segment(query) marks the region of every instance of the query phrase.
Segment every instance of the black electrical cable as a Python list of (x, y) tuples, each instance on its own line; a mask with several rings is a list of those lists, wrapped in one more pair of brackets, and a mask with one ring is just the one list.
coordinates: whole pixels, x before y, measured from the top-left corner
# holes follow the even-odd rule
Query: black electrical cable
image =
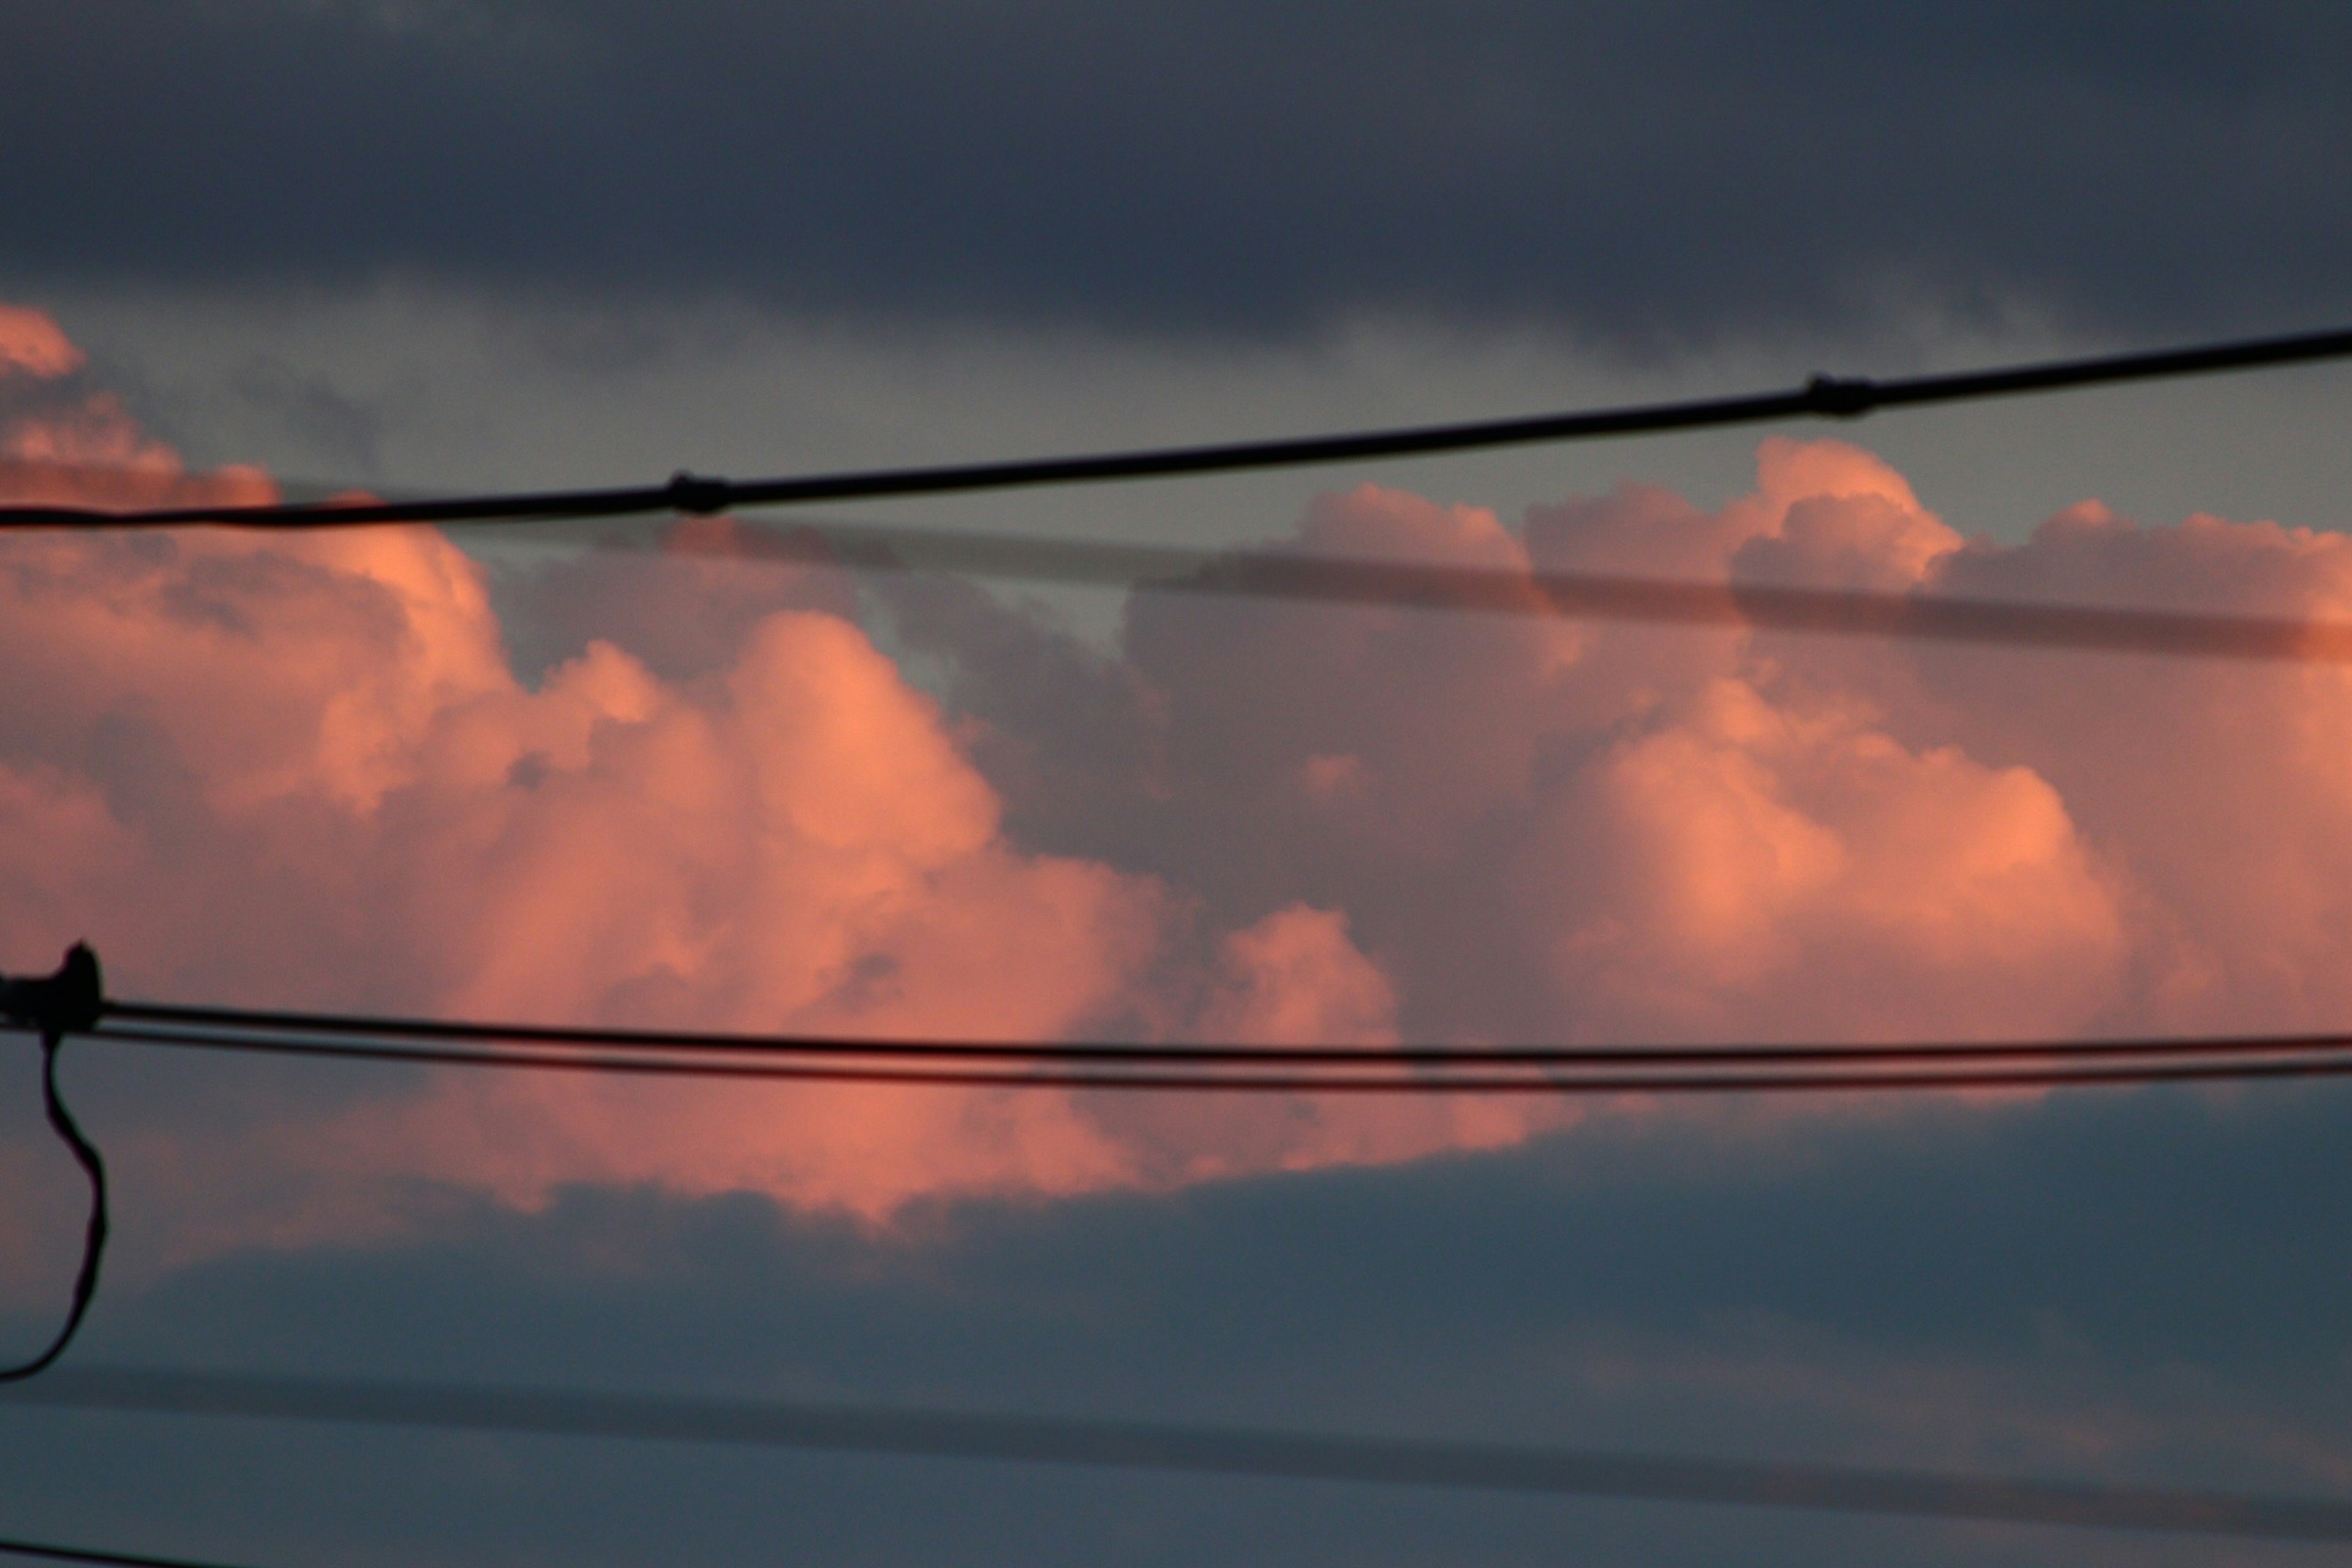
[(109, 1027), (91, 1039), (176, 1048), (343, 1060), (676, 1078), (940, 1088), (1305, 1094), (1332, 1093), (1590, 1096), (1699, 1093), (1831, 1093), (2142, 1086), (2352, 1076), (2352, 1056), (2304, 1054), (2258, 1059), (2244, 1057), (2090, 1068), (2062, 1065), (1927, 1070), (1607, 1073), (1481, 1074), (1407, 1071), (1365, 1074), (979, 1069), (908, 1068), (484, 1049), (436, 1046), (365, 1046), (257, 1036)]
[(343, 1036), (386, 1039), (457, 1040), (546, 1047), (798, 1057), (1237, 1067), (1270, 1066), (1604, 1068), (1632, 1066), (1757, 1065), (1919, 1065), (1957, 1061), (2352, 1054), (2352, 1033), (2125, 1039), (1738, 1046), (1683, 1045), (1591, 1047), (1126, 1044), (749, 1034), (586, 1027), (106, 1000), (105, 1018), (251, 1035)]
[(58, 1360), (74, 1339), (95, 1297), (109, 1230), (109, 1208), (105, 1172), (101, 1157), (81, 1131), (58, 1092), (56, 1075), (58, 1037), (53, 1035), (42, 1037), (44, 1109), (52, 1130), (71, 1152), (86, 1177), (89, 1192), (89, 1205), (82, 1252), (66, 1319), (48, 1344), (32, 1359), (0, 1369), (0, 1384), (37, 1376)]
[(2352, 622), (1757, 584), (1689, 582), (1571, 571), (1501, 569), (1398, 559), (1369, 559), (1276, 550), (1225, 550), (830, 521), (780, 531), (741, 528), (723, 542), (723, 554), (866, 571), (940, 571), (995, 578), (1121, 586), (1137, 590), (1339, 605), (1387, 605), (1451, 612), (1533, 616), (2052, 648), (2295, 662), (2352, 662)]
[(35, 1030), (40, 1037), (44, 1109), (49, 1126), (83, 1171), (90, 1194), (82, 1251), (66, 1318), (47, 1345), (30, 1360), (0, 1368), (0, 1384), (35, 1377), (58, 1361), (75, 1338), (96, 1295), (110, 1227), (106, 1172), (100, 1153), (85, 1135), (62, 1098), (58, 1084), (58, 1058), (67, 1031), (86, 1030), (96, 1023), (102, 1002), (102, 984), (97, 959), (87, 944), (76, 943), (55, 975), (0, 981), (0, 1018), (17, 1027)]
[(1810, 417), (1851, 419), (1879, 409), (1917, 406), (2352, 357), (2352, 328), (2281, 337), (1880, 381), (1818, 376), (1793, 391), (1423, 426), (1179, 447), (735, 481), (679, 472), (665, 485), (347, 504), (322, 502), (181, 507), (118, 511), (57, 506), (0, 507), (0, 528), (176, 527), (197, 523), (300, 528), (595, 519), (675, 511), (703, 515), (738, 507), (779, 506), (1084, 483), (1125, 481), (1434, 455), (1510, 446), (1711, 428)]
[(60, 1562), (109, 1565), (114, 1568), (232, 1568), (215, 1562), (125, 1552), (33, 1542), (12, 1538), (0, 1538), (0, 1553)]
[(1068, 1465), (1266, 1479), (1413, 1486), (1577, 1497), (1822, 1510), (1843, 1512), (2304, 1541), (2352, 1541), (2352, 1500), (1818, 1465), (1559, 1449), (1469, 1442), (1360, 1436), (949, 1411), (115, 1368), (76, 1369), (5, 1396), (6, 1403), (65, 1409), (383, 1425), (563, 1436), (677, 1441), (891, 1456)]

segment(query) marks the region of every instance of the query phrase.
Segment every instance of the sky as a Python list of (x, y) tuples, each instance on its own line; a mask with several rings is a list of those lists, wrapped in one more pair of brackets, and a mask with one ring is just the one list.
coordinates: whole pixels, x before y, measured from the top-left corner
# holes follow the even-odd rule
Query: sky
[[(87, 937), (122, 997), (719, 1029), (1266, 1043), (1823, 1041), (2339, 1030), (2352, 1015), (2352, 678), (2344, 671), (861, 575), (780, 559), (759, 516), (518, 532), (13, 534), (0, 540), (0, 972), (42, 972)], [(738, 476), (1230, 437), (1702, 395), (2339, 324), (2352, 318), (2341, 13), (2325, 5), (510, 5), (323, 0), (34, 0), (0, 14), (0, 499), (128, 505)], [(75, 1363), (834, 1401), (2348, 1495), (2346, 1089), (2314, 1087), (1757, 1103), (1267, 1100), (693, 1085), (175, 1057), (70, 1043), (67, 1087), (116, 1175), (117, 1243)], [(250, 1563), (1360, 1562), (2292, 1563), (2315, 1548), (1758, 1510), (0, 1407), (0, 1533)], [(844, 518), (1704, 580), (2352, 618), (2352, 376), (2322, 368), (1934, 413), (1246, 478), (842, 509)], [(63, 1304), (80, 1221), (75, 1176), (41, 1127), (33, 1044), (0, 1058), (0, 1356), (40, 1342)]]

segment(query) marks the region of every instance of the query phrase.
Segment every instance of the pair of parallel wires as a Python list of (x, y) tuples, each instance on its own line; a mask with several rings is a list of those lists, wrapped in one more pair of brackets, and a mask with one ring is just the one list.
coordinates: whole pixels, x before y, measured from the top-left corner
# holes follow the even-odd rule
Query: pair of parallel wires
[(2352, 1035), (1830, 1045), (1547, 1046), (1151, 1044), (730, 1034), (556, 1026), (107, 1001), (89, 1039), (148, 1047), (344, 1061), (677, 1078), (971, 1089), (1291, 1095), (1451, 1095), (1580, 1097), (2039, 1089), (2330, 1078), (2352, 1075)]
[[(128, 1045), (368, 1062), (793, 1082), (1091, 1092), (1606, 1096), (2008, 1090), (2329, 1078), (2352, 1073), (2352, 1036), (1866, 1045), (1563, 1047), (1129, 1045), (688, 1034), (226, 1008), (104, 999), (91, 961), (86, 991), (68, 985), (60, 974), (16, 985), (55, 985), (60, 1011), (26, 1004), (0, 1020), (43, 1035), (51, 1120), (90, 1175), (92, 1215), (74, 1308), (63, 1331), (37, 1362), (0, 1373), (19, 1381), (61, 1355), (87, 1309), (106, 1234), (104, 1170), (54, 1093), (56, 1047), (67, 1033)], [(2295, 662), (2352, 662), (2352, 623), (1658, 580), (1577, 573), (1517, 573), (1272, 552), (1212, 552), (999, 534), (835, 524), (768, 539), (763, 548), (784, 558), (875, 570), (926, 563), (968, 573), (1274, 598)], [(2352, 329), (2184, 349), (1878, 382), (1818, 376), (1793, 392), (1300, 438), (735, 482), (680, 473), (663, 486), (384, 501), (206, 506), (119, 511), (54, 506), (0, 506), (0, 529), (310, 528), (575, 521), (1226, 473), (1822, 417), (2352, 357)], [(2151, 1492), (2123, 1507), (2077, 1506), (2098, 1488), (1835, 1472), (1685, 1460), (1674, 1486), (1626, 1458), (1527, 1461), (1397, 1463), (1337, 1457), (1351, 1439), (1234, 1438), (1220, 1448), (1101, 1446), (1105, 1431), (993, 1453), (979, 1435), (927, 1448), (838, 1429), (834, 1447), (1077, 1460), (1097, 1451), (1162, 1468), (1730, 1501), (2315, 1539), (2352, 1540), (2352, 1504)], [(186, 1562), (0, 1538), (0, 1552), (140, 1568), (215, 1568)]]

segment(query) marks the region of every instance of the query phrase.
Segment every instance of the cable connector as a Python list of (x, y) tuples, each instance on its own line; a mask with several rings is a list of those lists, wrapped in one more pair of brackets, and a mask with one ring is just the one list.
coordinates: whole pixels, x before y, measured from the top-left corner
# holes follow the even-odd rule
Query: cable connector
[(86, 942), (77, 942), (65, 955), (59, 970), (47, 976), (0, 978), (0, 1016), (18, 1026), (36, 1029), (48, 1037), (94, 1029), (104, 1010), (101, 970), (96, 954)]
[(1880, 402), (1879, 387), (1867, 378), (1845, 378), (1816, 374), (1807, 384), (1803, 395), (1806, 408), (1816, 415), (1842, 418), (1854, 418), (1870, 413)]
[(697, 476), (682, 468), (675, 473), (666, 488), (665, 494), (669, 505), (678, 512), (694, 515), (711, 515), (725, 510), (732, 500), (734, 486), (724, 479)]

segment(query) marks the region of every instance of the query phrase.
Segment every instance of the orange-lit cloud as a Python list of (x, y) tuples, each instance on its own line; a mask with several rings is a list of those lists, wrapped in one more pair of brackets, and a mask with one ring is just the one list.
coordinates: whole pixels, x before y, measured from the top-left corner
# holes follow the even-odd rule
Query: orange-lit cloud
[[(714, 524), (662, 556), (598, 555), (521, 587), (525, 632), (565, 651), (543, 675), (520, 679), (486, 570), (429, 529), (292, 536), (16, 534), (0, 550), (0, 962), (28, 968), (88, 934), (127, 994), (583, 1021), (1056, 1038), (1091, 1032), (1284, 1041), (1911, 1037), (2340, 1025), (2352, 1014), (2352, 689), (2343, 670), (2015, 653), (1407, 611), (1138, 596), (1117, 656), (1066, 660), (1118, 700), (963, 710), (995, 647), (1048, 636), (1009, 612), (970, 606), (933, 649), (964, 674), (919, 689), (838, 576), (732, 559)], [(229, 1189), (256, 1161), (349, 1185), (427, 1175), (532, 1205), (568, 1180), (742, 1189), (882, 1215), (916, 1198), (975, 1191), (1049, 1194), (1507, 1143), (1569, 1119), (1544, 1104), (1191, 1101), (842, 1088), (751, 1089), (449, 1074), (246, 1128), (232, 1149), (152, 1129), (147, 1152)], [(1316, 503), (1297, 543), (1471, 563), (2352, 615), (2352, 547), (2337, 538), (2205, 519), (2150, 529), (2078, 508), (2017, 546), (1963, 541), (1881, 461), (1847, 444), (1764, 442), (1755, 491), (1714, 512), (1640, 486), (1501, 520), (1370, 486)], [(187, 474), (99, 390), (45, 317), (0, 313), (0, 489), (17, 499), (101, 500), (270, 494), (257, 473)], [(1146, 760), (1103, 773), (1079, 819), (1059, 824), (1030, 784), (1091, 747)], [(313, 1194), (240, 1233), (289, 1237), (363, 1222)]]
[(81, 368), (86, 358), (50, 318), (37, 310), (0, 303), (0, 374), (19, 374), (46, 380), (64, 376)]
[[(842, 614), (796, 607), (748, 615), (722, 668), (672, 680), (603, 640), (526, 688), (511, 672), (482, 569), (433, 531), (399, 529), (277, 537), (219, 531), (15, 535), (0, 547), (0, 666), (10, 670), (0, 761), (0, 937), (21, 966), (68, 931), (92, 938), (125, 992), (373, 1005), (476, 1015), (845, 1032), (1062, 1037), (1146, 1005), (1167, 910), (1160, 884), (1094, 861), (1024, 852), (1000, 831), (998, 797), (959, 750), (947, 718)], [(1066, 1096), (839, 1089), (724, 1091), (450, 1076), (426, 1091), (285, 1131), (310, 1164), (454, 1176), (526, 1202), (563, 1179), (661, 1180), (694, 1191), (744, 1186), (875, 1212), (921, 1194), (977, 1190), (1069, 1191), (1137, 1178), (1120, 1147)], [(1388, 1026), (1388, 993), (1336, 920), (1303, 909), (1231, 937), (1230, 962), (1192, 1004), (1240, 1025), (1376, 1036)], [(11, 440), (38, 457), (15, 494), (114, 500), (111, 475), (83, 489), (25, 419)], [(154, 494), (210, 493), (216, 478), (173, 478), (151, 445), (131, 445)]]

